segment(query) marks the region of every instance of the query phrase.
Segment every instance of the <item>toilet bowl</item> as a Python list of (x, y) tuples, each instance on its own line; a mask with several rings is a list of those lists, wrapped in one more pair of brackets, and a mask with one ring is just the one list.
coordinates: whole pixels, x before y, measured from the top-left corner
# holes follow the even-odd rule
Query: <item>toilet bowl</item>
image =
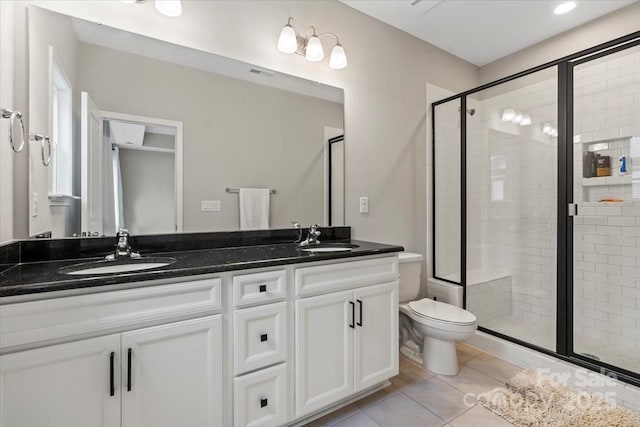
[(425, 369), (438, 374), (447, 375), (456, 375), (458, 371), (458, 363), (455, 342), (470, 337), (476, 329), (477, 324), (476, 317), (471, 313), (459, 307), (446, 303), (432, 300), (427, 298), (416, 300), (420, 287), (420, 274), (422, 255), (403, 252), (399, 254), (400, 270), (400, 301), (399, 308), (401, 316), (401, 352), (413, 359), (422, 363)]

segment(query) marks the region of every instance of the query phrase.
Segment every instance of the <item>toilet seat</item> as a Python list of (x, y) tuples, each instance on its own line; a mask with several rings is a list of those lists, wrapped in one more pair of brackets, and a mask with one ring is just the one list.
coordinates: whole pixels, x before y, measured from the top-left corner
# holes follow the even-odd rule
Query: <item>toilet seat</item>
[(462, 325), (472, 325), (476, 323), (476, 317), (471, 313), (463, 309), (453, 305), (424, 298), (424, 299), (409, 302), (409, 308), (413, 314), (423, 318), (449, 324)]

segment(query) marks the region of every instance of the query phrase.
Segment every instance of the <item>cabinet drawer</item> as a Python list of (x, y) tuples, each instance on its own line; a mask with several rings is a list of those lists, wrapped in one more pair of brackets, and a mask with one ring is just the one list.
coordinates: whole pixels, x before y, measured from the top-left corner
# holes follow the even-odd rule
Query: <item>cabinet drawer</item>
[(282, 298), (286, 296), (286, 270), (276, 270), (256, 273), (237, 275), (233, 276), (234, 305), (238, 307), (256, 303), (273, 301)]
[(173, 284), (152, 286), (36, 301), (4, 305), (0, 307), (0, 351), (11, 351), (17, 346), (29, 346), (50, 344), (59, 340), (77, 336), (99, 335), (139, 325), (182, 316), (193, 316), (210, 314), (221, 307), (221, 278), (211, 278)]
[(287, 364), (282, 364), (234, 379), (234, 427), (267, 427), (284, 425), (287, 420), (288, 409), (287, 404)]
[(301, 296), (321, 293), (386, 282), (398, 280), (399, 276), (397, 255), (388, 257), (338, 263), (299, 268), (295, 269), (295, 283), (296, 295)]
[(240, 310), (234, 312), (234, 348), (235, 352), (234, 373), (237, 375), (272, 364), (284, 361), (287, 353), (287, 306), (285, 302)]

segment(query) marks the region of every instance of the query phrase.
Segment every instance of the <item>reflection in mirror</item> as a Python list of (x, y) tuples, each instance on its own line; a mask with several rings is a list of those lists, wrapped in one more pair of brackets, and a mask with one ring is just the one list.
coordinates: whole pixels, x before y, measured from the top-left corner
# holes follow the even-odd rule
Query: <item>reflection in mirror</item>
[[(30, 147), (30, 235), (51, 232), (53, 237), (114, 235), (118, 227), (128, 228), (132, 234), (240, 230), (241, 212), (250, 216), (259, 215), (258, 221), (242, 221), (248, 227), (289, 228), (293, 219), (303, 224), (344, 225), (344, 179), (343, 90), (196, 50), (30, 6), (29, 11), (29, 95), (30, 131), (50, 135), (54, 146), (51, 167), (44, 167), (34, 141)], [(252, 198), (246, 188), (266, 190), (266, 195)], [(226, 187), (243, 190), (243, 195), (225, 191)]]

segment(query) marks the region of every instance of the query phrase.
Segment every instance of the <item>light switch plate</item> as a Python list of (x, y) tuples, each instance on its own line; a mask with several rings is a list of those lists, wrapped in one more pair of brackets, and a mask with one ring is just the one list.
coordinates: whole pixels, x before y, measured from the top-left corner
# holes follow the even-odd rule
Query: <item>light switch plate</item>
[(368, 213), (369, 211), (369, 202), (368, 197), (360, 197), (360, 213)]
[(219, 212), (221, 209), (221, 205), (220, 200), (201, 200), (201, 211), (204, 212), (213, 212), (211, 211)]

